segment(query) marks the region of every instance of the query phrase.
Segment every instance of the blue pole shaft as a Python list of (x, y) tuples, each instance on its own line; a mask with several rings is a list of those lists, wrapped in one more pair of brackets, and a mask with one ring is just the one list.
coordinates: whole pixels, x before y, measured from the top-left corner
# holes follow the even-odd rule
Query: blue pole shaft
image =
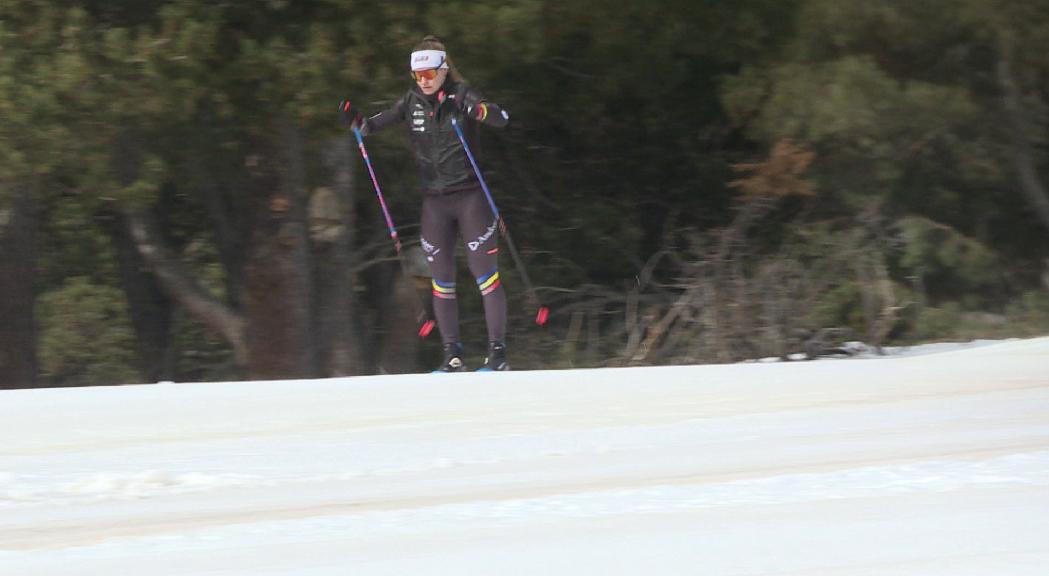
[(521, 260), (508, 228), (502, 218), (475, 159), (456, 118), (452, 116), (451, 122), (469, 160), (503, 235), (526, 288), (528, 294), (538, 308), (536, 323), (543, 326), (546, 322), (549, 312), (548, 308), (542, 305)]
[(483, 191), (495, 217), (499, 223), (503, 223), (498, 209), (467, 142), (463, 132), (454, 116), (451, 121), (457, 135), (463, 146), (467, 156), (480, 183)]

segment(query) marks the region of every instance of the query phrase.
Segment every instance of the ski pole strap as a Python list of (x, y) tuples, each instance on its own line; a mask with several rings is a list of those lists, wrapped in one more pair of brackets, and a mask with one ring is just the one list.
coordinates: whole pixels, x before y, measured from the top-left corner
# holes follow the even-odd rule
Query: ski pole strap
[(376, 177), (371, 161), (364, 144), (362, 135), (359, 129), (355, 126), (353, 132), (356, 138), (360, 152), (368, 170), (371, 179), (387, 225), (390, 236), (394, 241), (396, 250), (399, 253), (401, 249), (399, 238)]

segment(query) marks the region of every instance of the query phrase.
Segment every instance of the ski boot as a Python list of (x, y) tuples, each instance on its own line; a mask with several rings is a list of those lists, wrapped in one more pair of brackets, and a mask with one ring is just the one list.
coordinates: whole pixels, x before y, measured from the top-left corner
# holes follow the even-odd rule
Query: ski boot
[(444, 359), (440, 367), (433, 371), (433, 373), (460, 372), (466, 369), (462, 359), (462, 343), (449, 343), (444, 345)]
[(497, 371), (509, 371), (510, 367), (508, 363), (505, 343), (501, 341), (489, 342), (488, 354), (484, 362), (484, 365), (477, 370), (478, 372)]

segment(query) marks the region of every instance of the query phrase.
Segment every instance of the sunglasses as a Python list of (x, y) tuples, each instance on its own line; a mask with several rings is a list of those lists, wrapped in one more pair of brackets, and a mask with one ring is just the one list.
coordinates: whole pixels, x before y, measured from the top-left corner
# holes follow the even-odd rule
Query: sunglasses
[(440, 69), (435, 68), (431, 69), (415, 71), (414, 70), (412, 74), (416, 82), (424, 80), (432, 80), (436, 78)]

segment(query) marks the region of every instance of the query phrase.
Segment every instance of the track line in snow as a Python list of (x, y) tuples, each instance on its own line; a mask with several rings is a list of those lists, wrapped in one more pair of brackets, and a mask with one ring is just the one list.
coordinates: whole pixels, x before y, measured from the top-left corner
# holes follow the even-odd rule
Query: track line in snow
[[(233, 508), (219, 512), (189, 508), (167, 514), (141, 513), (76, 522), (50, 521), (46, 527), (17, 526), (0, 528), (0, 550), (43, 550), (85, 546), (118, 539), (137, 538), (243, 524), (277, 522), (395, 512), (407, 512), (469, 504), (491, 507), (517, 502), (586, 497), (614, 492), (672, 488), (711, 489), (726, 485), (794, 482), (796, 492), (798, 481), (818, 486), (832, 486), (841, 479), (869, 473), (874, 483), (885, 483), (884, 476), (891, 472), (910, 490), (920, 491), (922, 481), (906, 479), (913, 466), (952, 471), (955, 475), (973, 472), (972, 482), (977, 484), (1018, 483), (1049, 485), (1049, 450), (1049, 441), (946, 453), (915, 455), (874, 460), (862, 458), (832, 462), (751, 469), (717, 474), (681, 474), (666, 476), (639, 475), (596, 479), (591, 481), (543, 485), (532, 482), (521, 486), (501, 486), (472, 491), (464, 487), (441, 494), (365, 499), (333, 499), (323, 502), (292, 506), (268, 506)], [(1023, 458), (1032, 453), (1038, 454), (1038, 473), (1027, 479), (979, 472), (982, 463), (994, 463), (1004, 458)], [(821, 499), (822, 488), (806, 494), (802, 499)], [(744, 506), (755, 502), (737, 501), (733, 505)], [(870, 490), (874, 494), (887, 488), (881, 486)], [(964, 477), (955, 489), (966, 483)], [(264, 495), (256, 501), (266, 502)]]

